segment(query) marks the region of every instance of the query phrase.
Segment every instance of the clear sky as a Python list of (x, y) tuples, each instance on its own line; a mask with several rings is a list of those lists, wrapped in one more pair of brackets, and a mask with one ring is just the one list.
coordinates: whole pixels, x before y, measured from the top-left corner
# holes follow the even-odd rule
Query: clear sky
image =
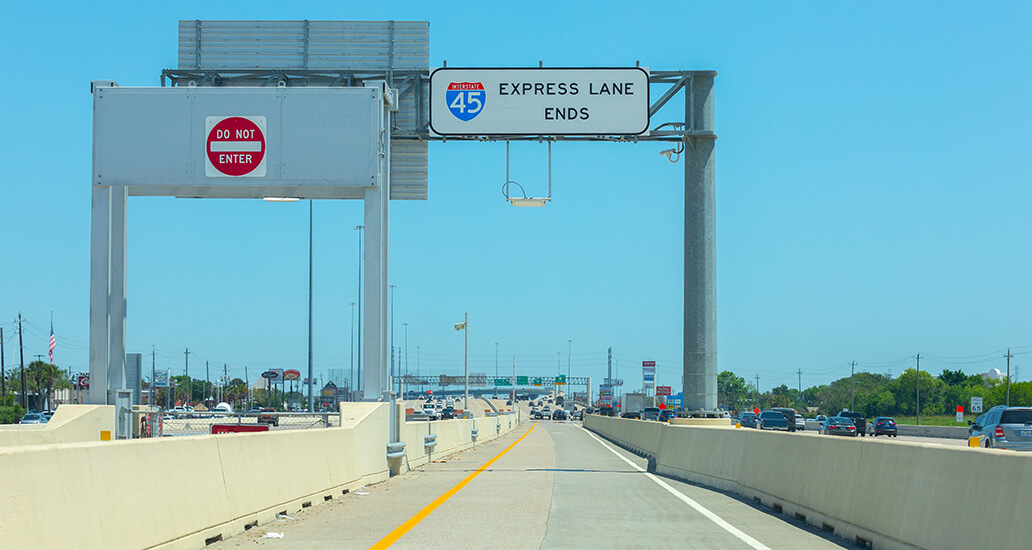
[[(57, 336), (56, 364), (87, 371), (92, 79), (112, 79), (125, 86), (158, 86), (161, 69), (176, 67), (178, 19), (427, 20), (431, 30), (431, 66), (613, 66), (716, 70), (718, 335), (719, 365), (768, 388), (781, 384), (811, 386), (847, 376), (851, 359), (860, 369), (897, 375), (922, 352), (922, 369), (979, 372), (1004, 367), (1004, 349), (1014, 347), (1021, 380), (1032, 377), (1032, 269), (1030, 176), (1032, 6), (1012, 1), (985, 7), (966, 2), (762, 3), (664, 2), (393, 2), (21, 2), (7, 7), (0, 28), (7, 78), (3, 90), (0, 304), (7, 367), (19, 363), (12, 320), (20, 310), (26, 318), (25, 355), (45, 354), (51, 311)], [(499, 194), (505, 173), (504, 143), (431, 143), (428, 201), (392, 204), (391, 277), (395, 293), (395, 344), (405, 348), (411, 371), (432, 374), (462, 372), (463, 339), (451, 326), (470, 313), (471, 371), (494, 373), (496, 343), (502, 371), (544, 376), (556, 373), (556, 363), (601, 382), (608, 346), (631, 390), (644, 358), (658, 361), (657, 383), (679, 386), (682, 353), (683, 167), (657, 155), (665, 144), (556, 144), (553, 155), (553, 204), (541, 209), (512, 209)], [(193, 376), (206, 360), (239, 376), (271, 368), (305, 367), (307, 358), (307, 204), (135, 197), (129, 207), (127, 347), (180, 374), (188, 346)], [(315, 204), (315, 371), (350, 367), (351, 302), (357, 301), (357, 234), (351, 228), (363, 222), (360, 202), (322, 202)], [(512, 175), (534, 195), (546, 193), (544, 144), (515, 144)], [(684, 119), (675, 107), (652, 118), (652, 125)]]

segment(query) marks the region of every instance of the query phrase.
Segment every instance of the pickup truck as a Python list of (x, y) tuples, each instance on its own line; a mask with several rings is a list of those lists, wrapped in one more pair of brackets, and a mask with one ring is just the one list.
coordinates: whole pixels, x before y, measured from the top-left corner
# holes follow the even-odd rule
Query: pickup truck
[(838, 416), (850, 418), (855, 426), (857, 431), (862, 437), (866, 437), (867, 425), (866, 421), (861, 413), (854, 411), (842, 410)]

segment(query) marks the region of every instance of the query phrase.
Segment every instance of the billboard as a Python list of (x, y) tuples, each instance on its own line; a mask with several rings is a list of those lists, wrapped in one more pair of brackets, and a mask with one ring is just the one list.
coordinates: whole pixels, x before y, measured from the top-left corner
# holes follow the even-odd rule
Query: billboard
[(650, 100), (648, 71), (639, 67), (625, 68), (438, 68), (430, 74), (430, 124), (432, 132), (442, 135), (639, 135), (648, 132)]

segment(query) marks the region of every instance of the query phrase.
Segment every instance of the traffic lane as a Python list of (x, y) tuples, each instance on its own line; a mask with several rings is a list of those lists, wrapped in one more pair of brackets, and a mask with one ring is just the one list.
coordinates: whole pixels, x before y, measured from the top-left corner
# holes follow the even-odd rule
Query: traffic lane
[[(301, 510), (292, 516), (259, 526), (239, 535), (205, 547), (211, 550), (258, 547), (285, 550), (370, 548), (455, 486), (489, 460), (496, 456), (529, 430), (532, 424), (526, 423), (506, 435), (466, 451), (435, 459), (432, 463), (382, 482), (363, 487), (326, 503)], [(454, 507), (442, 505), (390, 548), (539, 548), (549, 507), (554, 459), (551, 440), (544, 431), (535, 431), (453, 496), (449, 502), (484, 483), (500, 482), (505, 487), (491, 499), (481, 496), (484, 506), (466, 501), (456, 517)], [(491, 475), (494, 470), (518, 472), (525, 469), (511, 463), (526, 459), (538, 474), (530, 478), (514, 481)], [(533, 540), (534, 522), (520, 523), (524, 513), (539, 516), (537, 541)], [(500, 530), (507, 538), (493, 540), (487, 527)], [(499, 515), (505, 515), (505, 522), (494, 525)], [(534, 496), (534, 500), (520, 499), (519, 494)], [(265, 538), (271, 533), (282, 534), (282, 538)], [(463, 524), (463, 529), (456, 529), (455, 524)], [(529, 545), (520, 537), (529, 537)], [(497, 498), (503, 492), (505, 499)], [(519, 533), (508, 532), (518, 528)], [(467, 528), (472, 523), (476, 529)]]
[[(640, 547), (658, 545), (705, 549), (748, 549), (849, 548), (846, 542), (829, 536), (800, 521), (742, 501), (723, 493), (670, 478), (654, 476), (660, 483), (630, 465), (646, 469), (646, 460), (593, 437), (577, 423), (543, 422), (556, 444), (556, 475), (552, 501), (552, 511), (543, 547)], [(717, 524), (721, 521), (731, 525), (729, 530)]]

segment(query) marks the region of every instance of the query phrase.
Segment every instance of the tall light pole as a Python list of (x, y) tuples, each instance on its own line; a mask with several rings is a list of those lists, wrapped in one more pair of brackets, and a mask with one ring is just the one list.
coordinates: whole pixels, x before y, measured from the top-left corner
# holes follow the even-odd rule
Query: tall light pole
[(465, 417), (468, 410), (468, 388), (469, 384), (468, 361), (468, 311), (464, 316), (464, 322), (453, 325), (456, 330), (463, 330), (465, 338), (464, 365), (465, 381), (464, 392), (463, 417)]
[(364, 228), (363, 224), (353, 227), (358, 233), (358, 289), (357, 316), (358, 322), (357, 355), (357, 380), (356, 387), (361, 391), (362, 381), (362, 317), (363, 313), (362, 306), (362, 296), (363, 292), (362, 287), (363, 259), (363, 236), (362, 232)]
[(572, 339), (568, 341), (568, 364), (567, 385), (567, 389), (570, 385), (570, 378), (572, 378), (571, 363), (571, 359)]
[(356, 383), (355, 374), (355, 309), (356, 303), (353, 302), (348, 305), (351, 307), (351, 366), (349, 384), (349, 401), (354, 401), (355, 381)]
[(395, 375), (395, 357), (394, 334), (394, 290), (397, 285), (389, 284), (390, 316), (390, 340), (391, 360), (390, 367), (391, 385), (393, 386)]
[(408, 354), (407, 333), (407, 329), (408, 323), (403, 323), (404, 335), (404, 340), (403, 373), (402, 380), (405, 381), (405, 379), (408, 375)]
[[(496, 362), (496, 368), (495, 377), (497, 381), (497, 379), (499, 375), (498, 366), (498, 353), (499, 347), (498, 349), (499, 343), (495, 341), (496, 353), (496, 359), (495, 364)], [(515, 378), (513, 381), (513, 389), (515, 386)], [(497, 398), (497, 392), (494, 397)]]
[(307, 387), (308, 393), (308, 412), (314, 412), (313, 377), (313, 270), (313, 227), (314, 201), (310, 199), (309, 240), (309, 289), (308, 312), (308, 381)]

